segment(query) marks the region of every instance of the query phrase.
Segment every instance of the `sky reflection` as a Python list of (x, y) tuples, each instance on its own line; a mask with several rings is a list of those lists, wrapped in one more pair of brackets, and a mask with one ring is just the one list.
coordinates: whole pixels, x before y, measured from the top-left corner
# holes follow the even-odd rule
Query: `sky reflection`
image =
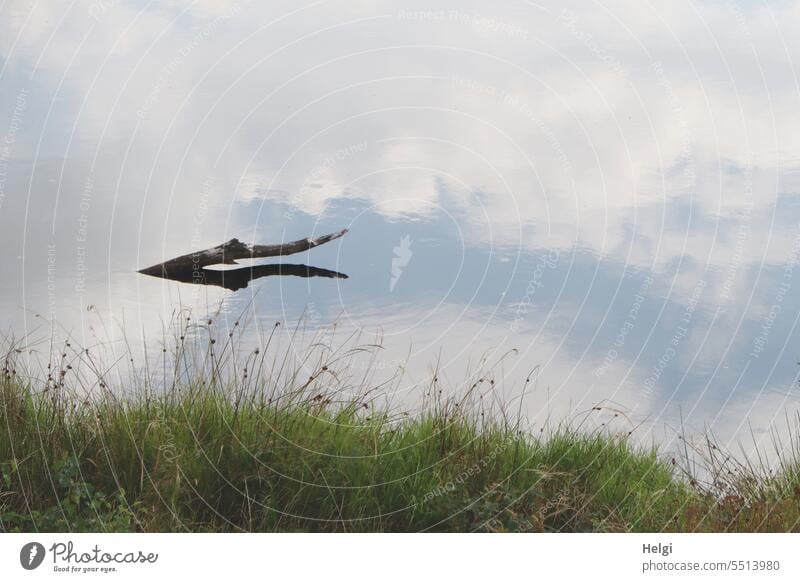
[[(333, 321), (384, 337), (387, 362), (407, 360), (412, 379), (424, 377), (438, 356), (455, 378), (475, 354), (519, 350), (504, 371), (511, 385), (540, 365), (539, 392), (529, 397), (530, 416), (586, 410), (610, 400), (637, 419), (713, 428), (730, 440), (751, 424), (759, 435), (797, 407), (797, 265), (800, 252), (800, 92), (793, 61), (800, 52), (798, 3), (606, 3), (590, 11), (573, 2), (437, 2), (399, 9), (393, 2), (194, 2), (94, 1), (44, 5), (11, 0), (0, 9), (0, 238), (6, 253), (0, 276), (4, 320), (17, 336), (48, 327), (48, 321), (78, 336), (117, 339), (120, 325), (154, 335), (178, 305), (232, 314), (253, 308), (257, 320), (305, 318), (320, 328)], [(135, 276), (138, 268), (233, 238), (259, 243), (288, 241), (341, 228), (352, 232), (338, 243), (296, 259), (349, 274), (349, 280), (267, 278), (234, 293)]]

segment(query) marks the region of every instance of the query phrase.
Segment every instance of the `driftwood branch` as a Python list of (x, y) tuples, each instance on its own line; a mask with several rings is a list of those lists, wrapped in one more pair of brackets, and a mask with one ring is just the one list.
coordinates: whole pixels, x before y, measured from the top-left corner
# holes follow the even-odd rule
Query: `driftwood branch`
[(284, 264), (269, 264), (267, 265), (258, 265), (227, 270), (214, 270), (202, 268), (197, 270), (172, 271), (168, 272), (164, 270), (159, 274), (153, 275), (158, 277), (181, 282), (203, 285), (219, 286), (234, 291), (246, 288), (251, 280), (271, 276), (293, 276), (306, 278), (317, 277), (347, 279), (347, 275), (342, 273), (306, 265)]
[(269, 245), (248, 245), (235, 238), (215, 247), (204, 250), (192, 252), (141, 270), (140, 273), (161, 277), (174, 278), (182, 277), (186, 274), (200, 274), (205, 266), (221, 264), (236, 264), (237, 260), (289, 255), (305, 251), (339, 238), (345, 235), (349, 231), (346, 229), (316, 238), (307, 238), (283, 244)]

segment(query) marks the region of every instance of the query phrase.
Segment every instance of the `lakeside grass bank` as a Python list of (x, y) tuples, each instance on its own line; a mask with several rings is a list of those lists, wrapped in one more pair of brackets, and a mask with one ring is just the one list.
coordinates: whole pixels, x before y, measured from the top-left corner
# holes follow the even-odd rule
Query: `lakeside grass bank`
[(238, 407), (228, 399), (196, 386), (177, 397), (123, 402), (113, 400), (79, 404), (38, 395), (16, 380), (3, 380), (0, 407), (0, 528), (4, 531), (690, 531), (796, 531), (800, 514), (797, 474), (787, 474), (757, 483), (742, 476), (742, 490), (725, 496), (690, 484), (655, 452), (634, 448), (624, 436), (576, 433), (563, 428), (543, 438), (510, 432), (496, 425), (479, 429), (469, 416), (449, 416), (446, 411), (394, 423), (385, 418), (369, 419), (351, 407), (333, 413), (315, 401), (286, 408), (265, 405)]
[(538, 431), (525, 430), (519, 418), (487, 413), (467, 396), (442, 397), (435, 376), (424, 409), (412, 415), (387, 413), (370, 398), (374, 388), (355, 387), (339, 352), (302, 360), (307, 376), (275, 359), (267, 367), (257, 348), (224, 380), (217, 365), (185, 377), (177, 374), (164, 390), (131, 389), (120, 394), (109, 389), (105, 372), (90, 381), (75, 372), (81, 366), (65, 352), (42, 380), (20, 369), (13, 356), (7, 356), (0, 386), (0, 531), (177, 531), (320, 531), (345, 532), (402, 531), (494, 532), (589, 531), (800, 531), (800, 473), (794, 459), (783, 459), (775, 470), (733, 462), (710, 441), (706, 481), (700, 482), (681, 469), (682, 461), (635, 444), (629, 434), (603, 430), (580, 430), (564, 425)]

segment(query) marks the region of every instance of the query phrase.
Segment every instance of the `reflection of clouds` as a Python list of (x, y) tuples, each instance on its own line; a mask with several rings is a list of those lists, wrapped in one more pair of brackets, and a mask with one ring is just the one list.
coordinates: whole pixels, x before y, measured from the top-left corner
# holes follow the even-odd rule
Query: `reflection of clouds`
[[(602, 402), (613, 401), (638, 404), (637, 415), (646, 416), (651, 409), (656, 409), (657, 399), (641, 394), (634, 382), (623, 380), (631, 372), (620, 364), (608, 366), (603, 382), (596, 382), (589, 362), (576, 361), (573, 353), (562, 348), (560, 336), (547, 332), (534, 332), (529, 329), (510, 331), (506, 321), (490, 308), (475, 307), (466, 313), (460, 313), (460, 307), (448, 305), (436, 308), (426, 325), (420, 325), (417, 309), (402, 309), (389, 314), (384, 310), (360, 313), (355, 319), (365, 337), (383, 337), (383, 329), (404, 330), (403, 334), (383, 343), (378, 364), (389, 376), (397, 366), (383, 366), (385, 362), (402, 363), (407, 394), (397, 394), (398, 402), (418, 403), (421, 390), (426, 390), (434, 375), (442, 379), (441, 387), (457, 397), (480, 379), (484, 384), (482, 391), (489, 402), (513, 402), (525, 392), (524, 409), (528, 418), (540, 425), (551, 415), (556, 419), (586, 411)], [(538, 367), (536, 386), (525, 386), (525, 380)]]
[[(479, 13), (439, 2), (423, 11), (398, 12), (391, 2), (339, 5), (324, 3), (290, 14), (253, 3), (202, 3), (186, 8), (172, 2), (144, 11), (130, 3), (104, 3), (102, 27), (87, 18), (87, 5), (62, 14), (60, 7), (15, 3), (4, 9), (17, 17), (2, 20), (2, 49), (12, 68), (37, 69), (36, 79), (47, 86), (63, 82), (62, 96), (81, 108), (75, 129), (79, 138), (91, 141), (132, 138), (131, 170), (164, 168), (170, 212), (193, 199), (194, 175), (214, 173), (229, 189), (220, 192), (226, 205), (232, 191), (242, 196), (286, 192), (302, 211), (321, 212), (320, 197), (347, 195), (364, 197), (394, 213), (402, 210), (388, 201), (425, 194), (429, 203), (442, 195), (439, 188), (397, 172), (374, 172), (402, 165), (439, 169), (468, 212), (486, 209), (497, 231), (531, 221), (536, 227), (525, 243), (535, 246), (583, 244), (608, 253), (626, 245), (625, 229), (633, 222), (638, 231), (670, 235), (669, 224), (639, 222), (634, 208), (690, 200), (694, 214), (726, 217), (746, 203), (742, 183), (725, 168), (751, 166), (762, 178), (752, 203), (763, 208), (774, 202), (779, 165), (798, 159), (796, 87), (788, 81), (794, 37), (775, 35), (799, 18), (791, 3), (765, 9), (724, 4), (673, 5), (663, 14), (647, 6), (611, 5), (599, 12), (554, 4), (541, 9), (510, 2)], [(308, 173), (326, 157), (355, 141), (371, 144), (364, 152), (327, 168), (316, 190), (307, 188)], [(504, 23), (522, 23), (527, 34), (510, 35)], [(469, 197), (475, 188), (485, 196), (479, 205)], [(380, 142), (398, 137), (423, 138), (404, 142)], [(367, 176), (376, 176), (361, 187), (349, 186)], [(667, 239), (658, 248), (675, 249)], [(471, 148), (461, 153), (449, 143)]]

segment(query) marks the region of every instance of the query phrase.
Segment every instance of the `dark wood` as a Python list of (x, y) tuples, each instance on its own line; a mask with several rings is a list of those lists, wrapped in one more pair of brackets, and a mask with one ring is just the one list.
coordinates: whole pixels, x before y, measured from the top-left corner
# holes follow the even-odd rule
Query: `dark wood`
[(305, 251), (339, 238), (345, 235), (349, 231), (345, 229), (340, 231), (315, 238), (307, 238), (283, 244), (269, 245), (249, 245), (234, 238), (220, 245), (205, 250), (195, 251), (138, 271), (141, 273), (154, 276), (170, 278), (185, 277), (187, 273), (191, 276), (200, 276), (206, 266), (221, 264), (236, 264), (237, 260), (289, 255)]
[(196, 270), (162, 270), (159, 274), (145, 273), (149, 275), (187, 283), (217, 286), (233, 291), (246, 288), (251, 280), (269, 276), (294, 276), (307, 278), (318, 277), (348, 279), (347, 275), (342, 273), (320, 268), (305, 265), (285, 264), (269, 264), (225, 270), (214, 270), (203, 268)]

